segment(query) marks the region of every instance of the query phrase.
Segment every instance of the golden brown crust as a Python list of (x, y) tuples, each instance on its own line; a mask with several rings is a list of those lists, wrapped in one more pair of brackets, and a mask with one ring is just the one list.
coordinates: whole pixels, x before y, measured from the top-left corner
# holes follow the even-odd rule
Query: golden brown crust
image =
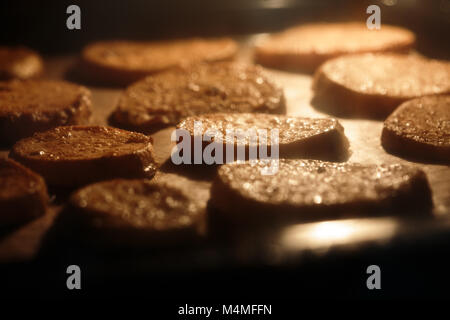
[[(344, 134), (344, 129), (336, 119), (328, 118), (306, 118), (278, 115), (251, 113), (242, 113), (238, 114), (224, 113), (213, 113), (204, 115), (188, 117), (182, 121), (177, 125), (177, 129), (187, 130), (190, 134), (191, 138), (191, 144), (193, 147), (195, 134), (199, 134), (194, 129), (194, 122), (201, 122), (203, 130), (199, 133), (203, 136), (209, 131), (213, 130), (223, 135), (214, 137), (214, 143), (222, 143), (224, 159), (226, 156), (226, 144), (229, 143), (235, 146), (234, 155), (237, 154), (236, 150), (239, 144), (245, 147), (245, 154), (249, 156), (249, 143), (248, 138), (243, 142), (237, 141), (237, 139), (230, 140), (226, 139), (227, 133), (227, 129), (240, 130), (245, 134), (250, 130), (254, 129), (257, 136), (257, 130), (262, 129), (267, 130), (267, 147), (272, 149), (271, 130), (277, 129), (279, 138), (278, 142), (279, 150), (279, 156), (282, 158), (309, 158), (334, 161), (339, 160), (345, 160), (348, 156), (348, 141)], [(204, 142), (203, 149), (210, 143)], [(256, 145), (260, 145), (259, 139)]]
[(0, 141), (4, 143), (9, 144), (23, 138), (31, 136), (33, 133), (47, 130), (59, 126), (77, 124), (87, 124), (91, 115), (91, 108), (90, 91), (85, 87), (62, 81), (27, 80), (25, 81), (18, 81), (0, 82)]
[(236, 112), (285, 113), (285, 103), (283, 91), (267, 79), (261, 68), (255, 66), (225, 62), (213, 64), (203, 64), (190, 68), (184, 72), (171, 71), (148, 77), (130, 86), (121, 96), (117, 107), (110, 118), (111, 124), (126, 129), (147, 133), (151, 133), (168, 126), (175, 125), (184, 118), (189, 116), (215, 112)]
[(199, 239), (205, 232), (205, 216), (206, 204), (209, 197), (209, 184), (194, 182), (180, 176), (169, 174), (156, 176), (153, 180), (128, 180), (118, 179), (96, 183), (85, 187), (72, 194), (70, 201), (73, 219), (85, 230), (84, 235), (91, 233), (96, 239), (95, 243), (114, 243), (121, 246), (129, 244), (138, 245), (167, 244), (171, 243), (181, 245), (186, 241)]
[(23, 47), (0, 47), (0, 80), (4, 80), (19, 79), (23, 80), (37, 77), (43, 72), (43, 62), (38, 53), (30, 49)]
[(450, 95), (442, 96), (429, 96), (411, 100), (406, 102), (401, 105), (385, 120), (381, 140), (383, 147), (389, 152), (410, 158), (435, 161), (442, 161), (450, 164)]
[(146, 76), (173, 68), (182, 68), (194, 63), (203, 62), (214, 62), (232, 59), (237, 51), (237, 45), (231, 38), (204, 39), (196, 38), (169, 41), (151, 42), (109, 41), (95, 43), (88, 46), (82, 51), (82, 64), (86, 75), (95, 80), (105, 83), (111, 84), (126, 85), (136, 81)]
[(443, 61), (427, 59), (416, 56), (412, 56), (389, 54), (364, 54), (360, 55), (349, 55), (328, 61), (321, 66), (314, 76), (313, 85), (314, 96), (312, 102), (314, 106), (332, 114), (349, 117), (380, 118), (385, 118), (400, 104), (410, 99), (428, 95), (445, 94), (450, 92), (450, 63)]
[(255, 58), (256, 62), (266, 66), (277, 68), (307, 72), (313, 72), (325, 61), (345, 54), (360, 53), (376, 53), (387, 52), (406, 53), (415, 45), (415, 35), (407, 29), (383, 24), (381, 30), (369, 30), (364, 23), (318, 23), (298, 26), (274, 35), (255, 47)]
[(10, 153), (11, 157), (31, 168), (43, 176), (49, 185), (68, 187), (72, 187), (103, 180), (122, 177), (127, 178), (152, 177), (156, 169), (151, 138), (144, 135), (119, 129), (99, 126), (68, 126), (66, 127), (58, 127), (48, 131), (35, 134), (31, 137), (20, 140), (13, 147)]
[(0, 226), (14, 224), (23, 222), (41, 215), (45, 213), (47, 207), (48, 197), (46, 185), (42, 177), (16, 162), (10, 159), (0, 159)]
[(262, 162), (255, 164), (240, 164), (234, 163), (221, 166), (211, 188), (211, 205), (216, 209), (213, 214), (218, 214), (235, 223), (266, 224), (273, 222), (288, 222), (330, 219), (367, 215), (384, 215), (399, 212), (412, 213), (415, 209), (422, 213), (430, 211), (432, 205), (430, 189), (424, 172), (409, 166), (397, 165), (380, 165), (382, 166), (324, 162), (315, 160), (290, 160), (280, 159), (278, 172), (273, 175), (261, 175), (261, 169), (266, 165)]

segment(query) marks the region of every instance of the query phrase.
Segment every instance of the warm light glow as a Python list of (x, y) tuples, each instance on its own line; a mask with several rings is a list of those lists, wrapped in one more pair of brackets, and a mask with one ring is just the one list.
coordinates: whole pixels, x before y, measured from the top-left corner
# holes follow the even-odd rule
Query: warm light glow
[(324, 222), (300, 224), (287, 228), (284, 233), (281, 240), (286, 247), (294, 249), (305, 248), (320, 248), (358, 242), (384, 240), (389, 239), (395, 232), (397, 224), (395, 220), (388, 218), (375, 218), (373, 219), (355, 219), (328, 221)]
[(259, 2), (260, 6), (263, 8), (273, 9), (286, 8), (292, 5), (294, 3), (290, 0), (264, 0)]
[(311, 231), (310, 233), (311, 237), (320, 240), (327, 239), (331, 240), (332, 239), (342, 239), (350, 235), (353, 231), (351, 225), (334, 222), (321, 222), (323, 223), (318, 223), (314, 226), (311, 227)]
[(387, 6), (393, 6), (397, 4), (397, 0), (382, 0), (382, 3)]

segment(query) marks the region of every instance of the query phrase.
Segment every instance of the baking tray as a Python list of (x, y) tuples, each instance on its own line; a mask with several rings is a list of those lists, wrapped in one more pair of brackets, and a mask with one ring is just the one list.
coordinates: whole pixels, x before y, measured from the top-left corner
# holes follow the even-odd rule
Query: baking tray
[[(399, 163), (410, 164), (422, 168), (427, 174), (433, 195), (434, 208), (431, 216), (419, 218), (408, 216), (408, 212), (400, 212), (394, 217), (367, 218), (362, 212), (360, 218), (299, 224), (258, 232), (241, 232), (220, 240), (207, 240), (203, 243), (175, 248), (118, 251), (112, 250), (99, 250), (71, 245), (51, 236), (54, 226), (63, 207), (67, 193), (59, 190), (51, 190), (53, 202), (45, 215), (24, 225), (11, 229), (0, 231), (0, 266), (14, 266), (14, 269), (36, 263), (42, 268), (56, 271), (62, 278), (61, 267), (74, 263), (88, 266), (92, 279), (102, 279), (106, 276), (146, 275), (160, 272), (179, 275), (189, 271), (211, 272), (215, 270), (243, 270), (248, 267), (276, 269), (281, 267), (300, 266), (312, 260), (321, 265), (337, 252), (344, 252), (341, 262), (350, 257), (361, 256), (374, 250), (388, 250), (402, 245), (409, 250), (427, 242), (440, 241), (446, 243), (450, 237), (450, 166), (422, 163), (414, 163), (386, 153), (380, 143), (382, 121), (338, 118), (341, 123), (350, 142), (351, 154), (349, 161), (366, 164)], [(269, 76), (284, 89), (287, 105), (287, 114), (308, 117), (326, 117), (330, 116), (313, 108), (310, 103), (312, 75), (303, 74), (267, 69)], [(88, 86), (92, 92), (93, 114), (93, 124), (106, 124), (107, 117), (115, 107), (122, 88)], [(74, 56), (48, 57), (45, 61), (47, 78), (72, 80), (71, 75), (78, 57)], [(157, 159), (161, 164), (170, 157), (170, 133), (175, 128), (167, 128), (152, 135)], [(251, 45), (267, 35), (256, 34), (237, 38), (241, 46), (237, 60), (251, 63)], [(2, 149), (0, 156), (6, 156), (8, 151)], [(53, 277), (49, 270), (46, 276)]]

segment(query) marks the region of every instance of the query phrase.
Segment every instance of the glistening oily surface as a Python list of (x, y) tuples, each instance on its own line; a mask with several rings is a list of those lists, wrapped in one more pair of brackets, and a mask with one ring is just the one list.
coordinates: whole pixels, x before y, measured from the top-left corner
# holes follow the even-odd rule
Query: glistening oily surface
[(71, 201), (73, 205), (86, 211), (85, 219), (96, 217), (96, 226), (117, 228), (130, 226), (139, 229), (143, 229), (161, 231), (186, 227), (191, 225), (201, 218), (204, 213), (209, 192), (199, 186), (199, 192), (193, 192), (192, 186), (187, 179), (178, 179), (170, 175), (163, 175), (153, 180), (112, 180), (93, 184), (79, 190), (72, 196)]
[(356, 92), (373, 95), (384, 95), (401, 98), (412, 98), (423, 95), (450, 93), (450, 64), (443, 61), (431, 60), (426, 60), (416, 56), (388, 55), (367, 54), (365, 55), (346, 56), (325, 63), (322, 67), (322, 72), (334, 82)]
[(24, 157), (42, 160), (56, 160), (93, 159), (108, 156), (114, 156), (127, 153), (132, 153), (145, 148), (151, 143), (150, 139), (141, 134), (129, 132), (120, 129), (114, 128), (74, 126), (66, 126), (36, 134), (32, 137), (20, 141), (14, 147), (17, 153)]
[(443, 147), (450, 148), (450, 95), (444, 96), (436, 96), (417, 99), (405, 103), (390, 115), (385, 122), (385, 127), (396, 134), (415, 141), (419, 143), (434, 145), (437, 147)]
[(34, 110), (39, 111), (38, 116), (41, 112), (45, 117), (45, 112), (58, 111), (62, 112), (60, 117), (69, 117), (63, 113), (70, 113), (70, 106), (75, 110), (79, 105), (81, 101), (86, 103), (89, 98), (89, 92), (83, 87), (75, 84), (64, 82), (42, 81), (34, 80), (22, 81), (0, 82), (0, 115), (4, 115), (10, 112), (26, 113), (30, 113)]
[[(317, 119), (288, 117), (281, 115), (255, 114), (246, 113), (244, 114), (229, 114), (217, 113), (198, 116), (190, 117), (182, 121), (177, 127), (189, 131), (191, 135), (194, 135), (195, 130), (194, 126), (197, 121), (202, 123), (202, 134), (208, 133), (208, 130), (213, 130), (221, 133), (226, 139), (227, 129), (235, 130), (264, 129), (268, 130), (267, 136), (270, 144), (270, 134), (269, 130), (274, 129), (279, 129), (279, 144), (286, 144), (299, 140), (308, 138), (334, 129), (340, 126), (336, 119), (329, 118), (325, 119)], [(221, 141), (220, 137), (215, 137), (214, 141)], [(227, 142), (233, 143), (236, 141), (228, 141)]]
[(412, 179), (423, 178), (423, 174), (416, 169), (402, 165), (375, 166), (371, 165), (367, 166), (359, 164), (322, 162), (314, 160), (291, 160), (279, 159), (279, 171), (274, 175), (261, 175), (260, 170), (266, 166), (265, 162), (241, 164), (236, 163), (224, 165), (218, 170), (218, 178), (221, 182), (236, 192), (240, 193), (243, 198), (252, 199), (261, 203), (284, 204), (301, 207), (306, 206), (323, 205), (327, 206), (339, 204), (366, 202), (379, 202), (394, 196), (399, 192), (411, 189), (410, 184)]
[(283, 91), (272, 83), (264, 74), (260, 68), (246, 65), (226, 62), (212, 65), (208, 63), (184, 73), (177, 71), (171, 71), (148, 77), (132, 85), (121, 95), (118, 105), (111, 118), (112, 123), (121, 127), (128, 128), (142, 132), (152, 132), (156, 129), (171, 125), (175, 125), (184, 117), (214, 112), (239, 112), (282, 113), (285, 107)]
[[(413, 163), (387, 153), (381, 148), (380, 140), (383, 122), (381, 121), (354, 119), (338, 119), (344, 127), (346, 136), (349, 138), (352, 151), (350, 161), (368, 164), (393, 164), (397, 163), (415, 165), (422, 169), (426, 172), (433, 193), (434, 209), (434, 214), (443, 221), (437, 221), (442, 225), (450, 216), (450, 198), (448, 192), (450, 188), (450, 170), (447, 166)], [(51, 225), (58, 207), (52, 206), (51, 210), (42, 218), (24, 226), (2, 239), (0, 243), (0, 256), (4, 262), (8, 259), (21, 260), (31, 259), (36, 255), (43, 236)], [(275, 71), (268, 71), (274, 80), (283, 87), (287, 102), (287, 114), (306, 117), (327, 117), (328, 115), (311, 107), (309, 102), (312, 96), (311, 87), (312, 77), (307, 75)], [(92, 88), (92, 103), (94, 107), (94, 123), (105, 124), (108, 116), (114, 109), (121, 92), (116, 89)], [(171, 149), (170, 136), (174, 127), (169, 127), (164, 130), (153, 134), (155, 156), (160, 164), (169, 158)], [(62, 79), (66, 69), (76, 61), (76, 56), (55, 58), (47, 62), (50, 79)], [(258, 35), (241, 40), (244, 47), (239, 56), (240, 61), (251, 61), (248, 46), (262, 36)], [(389, 223), (394, 229), (402, 227), (402, 222), (389, 218)], [(367, 219), (374, 228), (380, 223), (377, 219)], [(351, 236), (346, 239), (351, 244), (355, 239)], [(1, 154), (6, 157), (8, 150), (4, 150)], [(312, 242), (317, 240), (308, 236)], [(380, 224), (380, 228), (385, 226)]]
[(76, 124), (87, 124), (91, 116), (91, 109), (90, 92), (86, 87), (63, 81), (27, 80), (23, 81), (15, 80), (16, 81), (0, 82), (0, 142), (14, 143), (22, 138), (31, 136), (36, 132), (41, 132), (58, 126)]

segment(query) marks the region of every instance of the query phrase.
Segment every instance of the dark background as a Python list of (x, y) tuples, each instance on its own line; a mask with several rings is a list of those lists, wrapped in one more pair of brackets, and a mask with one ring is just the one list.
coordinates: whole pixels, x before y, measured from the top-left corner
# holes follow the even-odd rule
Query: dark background
[[(330, 0), (225, 0), (221, 1), (203, 0), (167, 0), (163, 1), (147, 0), (54, 0), (40, 1), (18, 0), (1, 0), (0, 5), (0, 44), (25, 44), (47, 54), (55, 54), (79, 51), (82, 46), (89, 42), (104, 39), (157, 39), (190, 36), (205, 36), (232, 35), (276, 31), (291, 25), (311, 21), (366, 20), (368, 16), (365, 11), (368, 5), (375, 4), (381, 6), (381, 22), (405, 26), (418, 33), (418, 50), (431, 57), (442, 58), (449, 58), (450, 46), (449, 36), (450, 30), (450, 0), (376, 0), (366, 1)], [(82, 30), (73, 31), (66, 29), (66, 8), (71, 4), (78, 4), (81, 9)]]

